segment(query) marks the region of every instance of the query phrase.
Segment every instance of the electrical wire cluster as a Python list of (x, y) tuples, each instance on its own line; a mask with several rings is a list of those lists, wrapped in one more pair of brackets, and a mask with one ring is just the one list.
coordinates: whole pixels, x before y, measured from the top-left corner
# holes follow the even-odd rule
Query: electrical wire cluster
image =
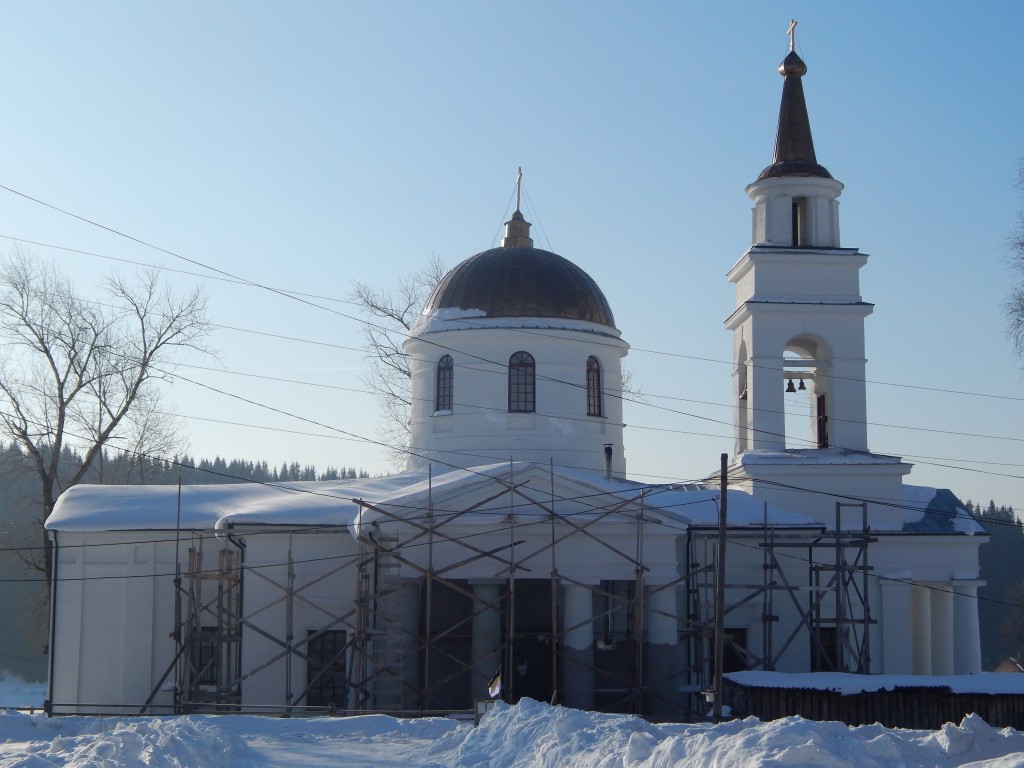
[[(0, 184), (1, 189), (162, 254), (179, 260), (206, 271), (200, 272), (176, 270), (124, 259), (112, 259), (123, 262), (142, 265), (205, 279), (225, 281), (262, 290), (364, 325), (366, 320), (336, 309), (333, 305), (355, 303), (325, 296), (282, 289), (254, 281), (158, 246), (114, 228), (89, 219)], [(414, 455), (421, 455), (417, 446), (397, 446), (343, 429), (272, 406), (185, 376), (179, 370), (158, 372), (213, 393), (240, 401), (269, 412), (273, 412), (305, 424), (326, 430), (329, 437), (374, 445), (389, 449), (398, 448)], [(647, 395), (642, 399), (624, 396), (620, 393), (605, 393), (659, 413), (672, 414), (731, 428), (731, 420), (719, 419), (648, 401), (652, 399), (663, 401), (683, 401), (720, 408), (733, 408), (730, 404), (688, 400), (667, 395)], [(1024, 401), (1024, 398), (881, 381), (868, 380), (864, 383), (925, 391), (1009, 401)], [(325, 347), (352, 351), (357, 348), (332, 343), (297, 338), (234, 326), (218, 326), (226, 330), (255, 334), (294, 343), (314, 344)], [(283, 379), (236, 371), (219, 370), (231, 375), (272, 380), (282, 383), (364, 393), (368, 390), (339, 387), (292, 379)], [(1023, 475), (961, 467), (937, 462), (965, 461), (938, 457), (917, 457), (923, 463), (946, 468), (1019, 479), (1024, 479)], [(887, 424), (875, 424), (891, 428), (976, 437), (1013, 442), (1024, 441), (1017, 437), (987, 435)], [(632, 347), (634, 352), (727, 365), (733, 365), (727, 361), (694, 356), (661, 350)], [(503, 375), (506, 368), (505, 361), (492, 360), (476, 355), (468, 355), (475, 360), (474, 370), (486, 370), (497, 375)], [(1, 235), (0, 236), (39, 246), (107, 259), (111, 257), (76, 249)], [(630, 428), (686, 434), (702, 434), (658, 426), (631, 426)], [(903, 505), (900, 500), (860, 499), (845, 497), (852, 501), (865, 501), (897, 507)], [(442, 466), (463, 468), (461, 463), (447, 463), (432, 452), (426, 459)], [(584, 384), (546, 377), (548, 381), (561, 385), (582, 389)], [(465, 352), (426, 339), (440, 350), (458, 353), (465, 358)], [(996, 466), (1019, 467), (1024, 465), (1008, 462), (972, 462)], [(518, 334), (545, 335), (541, 329), (514, 329)], [(811, 489), (788, 486), (789, 490), (835, 496)], [(478, 458), (467, 452), (457, 452), (459, 458)], [(500, 526), (475, 536), (503, 530)], [(196, 370), (212, 370), (196, 366), (186, 366)], [(147, 456), (167, 463), (167, 458)], [(988, 526), (1002, 521), (986, 520)], [(260, 425), (246, 425), (264, 429), (272, 428)], [(296, 491), (295, 486), (289, 486), (288, 491)], [(310, 489), (304, 489), (300, 492), (317, 492)], [(573, 418), (562, 416), (551, 416), (550, 418)], [(725, 434), (708, 436), (724, 438)], [(491, 457), (478, 456), (491, 462)], [(394, 330), (376, 326), (381, 330)], [(642, 477), (640, 473), (630, 473)]]

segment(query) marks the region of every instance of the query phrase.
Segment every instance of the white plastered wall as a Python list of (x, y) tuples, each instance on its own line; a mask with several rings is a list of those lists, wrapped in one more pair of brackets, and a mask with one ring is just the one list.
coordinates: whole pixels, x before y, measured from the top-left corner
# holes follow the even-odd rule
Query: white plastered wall
[[(626, 467), (623, 437), (621, 361), (629, 347), (610, 329), (589, 323), (584, 331), (567, 327), (528, 328), (516, 329), (512, 320), (498, 326), (433, 332), (411, 337), (404, 346), (412, 362), (411, 468), (423, 467), (430, 463), (467, 467), (511, 459), (533, 461), (600, 472), (605, 470), (604, 444), (612, 444), (612, 472), (623, 477)], [(517, 351), (529, 352), (536, 362), (536, 413), (508, 413), (508, 360)], [(434, 413), (437, 362), (448, 353), (454, 360), (454, 407), (451, 413)], [(589, 356), (596, 356), (602, 365), (603, 416), (587, 415), (586, 366)]]
[[(350, 640), (354, 614), (358, 545), (345, 528), (331, 531), (320, 530), (292, 534), (265, 529), (238, 533), (245, 544), (246, 574), (244, 584), (243, 612), (251, 626), (242, 628), (242, 672), (257, 671), (242, 683), (242, 705), (283, 705), (291, 694), (293, 705), (305, 703), (299, 696), (307, 684), (307, 664), (300, 656), (283, 654), (283, 646), (258, 631), (283, 642), (290, 632), (295, 643), (304, 640), (308, 632), (328, 628), (347, 631)], [(288, 625), (288, 602), (286, 590), (289, 580), (287, 561), (290, 549), (294, 573), (291, 628)], [(353, 663), (350, 654), (345, 663)]]
[[(57, 535), (57, 577), (55, 595), (50, 697), (56, 713), (137, 712), (152, 692), (176, 653), (172, 637), (174, 613), (174, 534), (161, 530)], [(169, 706), (173, 701), (173, 674), (153, 699), (153, 706)]]

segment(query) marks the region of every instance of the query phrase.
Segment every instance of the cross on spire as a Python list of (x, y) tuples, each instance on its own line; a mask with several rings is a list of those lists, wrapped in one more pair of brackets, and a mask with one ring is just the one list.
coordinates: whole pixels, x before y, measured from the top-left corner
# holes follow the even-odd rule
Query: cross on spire
[(795, 30), (798, 23), (795, 19), (791, 19), (787, 32), (790, 40), (790, 52), (795, 52)]

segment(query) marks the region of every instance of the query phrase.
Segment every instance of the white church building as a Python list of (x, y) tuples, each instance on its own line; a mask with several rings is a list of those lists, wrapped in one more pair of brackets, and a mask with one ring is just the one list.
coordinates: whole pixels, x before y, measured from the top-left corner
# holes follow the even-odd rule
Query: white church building
[[(780, 66), (784, 84), (774, 158), (746, 190), (753, 201), (752, 244), (728, 272), (736, 303), (725, 322), (733, 349), (734, 452), (707, 484), (655, 485), (628, 480), (622, 409), (622, 361), (629, 351), (602, 290), (579, 265), (533, 245), (529, 224), (518, 209), (507, 223), (503, 243), (461, 262), (436, 286), (404, 348), (413, 363), (410, 459), (404, 473), (351, 481), (201, 486), (76, 486), (64, 492), (46, 526), (54, 547), (49, 705), (53, 713), (316, 712), (446, 712), (469, 709), (500, 671), (501, 695), (676, 720), (702, 716), (712, 677), (720, 510), (726, 507), (723, 670), (834, 671), (928, 675), (975, 673), (981, 668), (977, 604), (978, 548), (988, 537), (949, 491), (906, 484), (911, 466), (897, 457), (871, 453), (867, 438), (865, 321), (873, 307), (860, 296), (859, 273), (868, 256), (840, 242), (838, 199), (843, 188), (815, 158), (801, 80), (807, 68), (792, 50)], [(805, 397), (813, 412), (806, 434), (786, 436), (786, 397)]]

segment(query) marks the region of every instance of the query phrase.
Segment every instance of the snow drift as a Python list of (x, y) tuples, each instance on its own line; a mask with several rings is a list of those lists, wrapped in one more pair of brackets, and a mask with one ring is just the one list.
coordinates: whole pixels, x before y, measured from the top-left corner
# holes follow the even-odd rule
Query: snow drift
[(0, 766), (39, 768), (46, 766), (124, 768), (131, 766), (326, 766), (468, 768), (708, 768), (719, 765), (734, 768), (813, 766), (817, 768), (908, 768), (912, 766), (1008, 768), (1024, 766), (1024, 734), (1011, 729), (993, 729), (975, 715), (936, 731), (887, 730), (877, 725), (852, 728), (839, 723), (789, 718), (769, 723), (749, 719), (718, 724), (652, 724), (633, 716), (595, 714), (523, 700), (516, 706), (499, 705), (476, 726), (447, 719), (400, 719), (379, 715), (332, 719), (276, 719), (247, 716), (212, 716), (117, 718), (54, 718), (10, 712), (0, 715)]

